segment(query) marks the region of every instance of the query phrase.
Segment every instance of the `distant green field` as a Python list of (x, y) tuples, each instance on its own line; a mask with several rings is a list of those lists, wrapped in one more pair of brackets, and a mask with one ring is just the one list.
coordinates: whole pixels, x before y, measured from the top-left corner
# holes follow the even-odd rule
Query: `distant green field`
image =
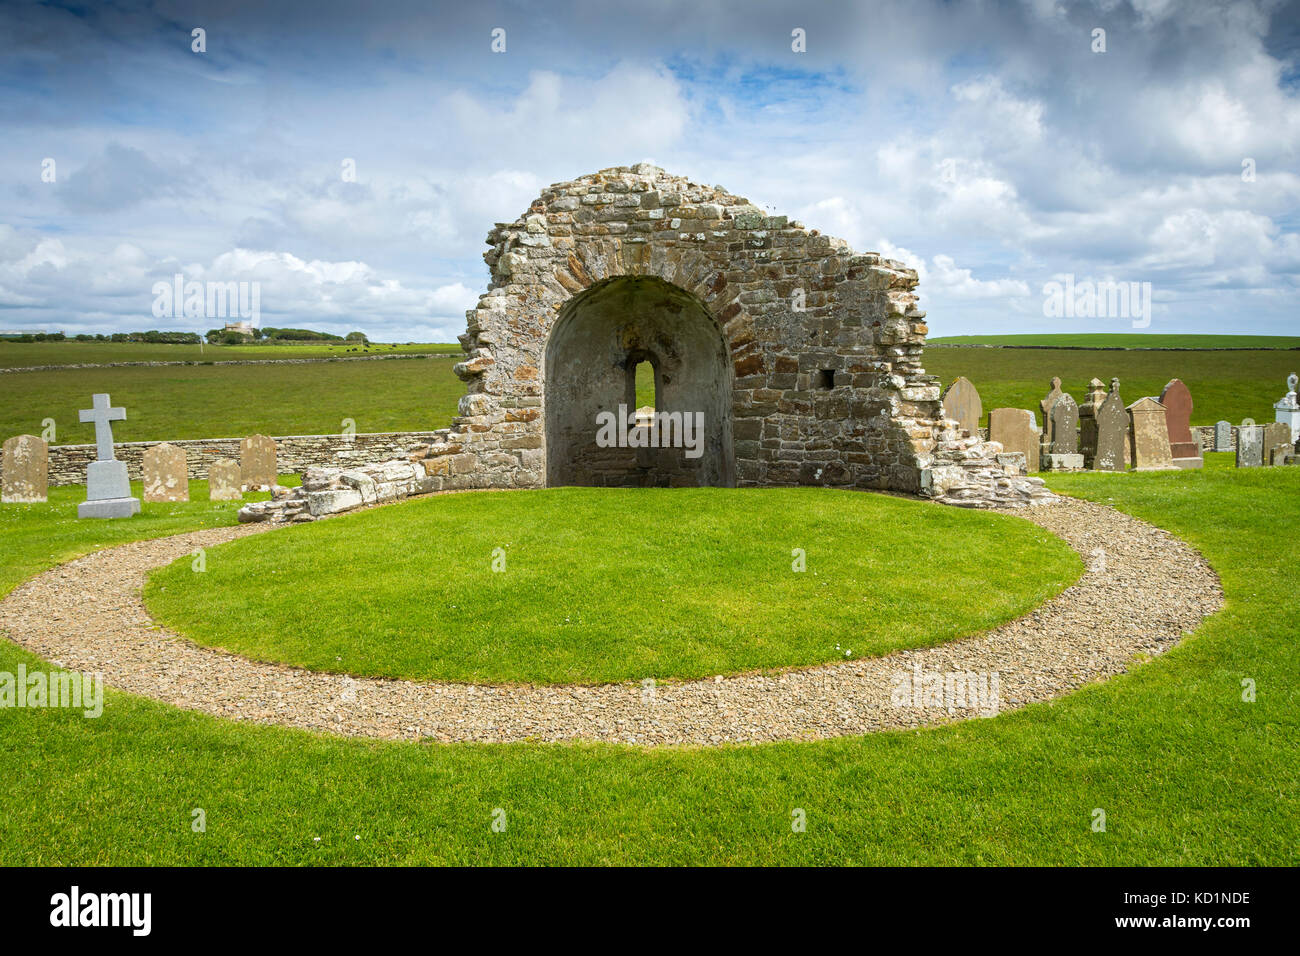
[(1249, 335), (1107, 333), (1069, 334), (1054, 334), (968, 335), (933, 337), (928, 340), (929, 344), (958, 344), (1061, 348), (1187, 349), (1300, 349), (1300, 337)]
[(270, 435), (339, 433), (344, 419), (353, 418), (357, 432), (435, 429), (449, 425), (465, 386), (454, 374), (452, 357), (427, 360), (319, 363), (296, 365), (238, 365), (138, 367), (0, 373), (0, 439), (22, 433), (41, 434), (43, 418), (55, 419), (57, 444), (93, 442), (93, 428), (78, 422), (78, 409), (88, 408), (92, 393), (108, 392), (114, 404), (126, 408), (128, 419), (113, 426), (117, 441), (236, 437), (258, 432)]
[[(91, 442), (93, 430), (77, 422), (77, 410), (88, 406), (92, 392), (109, 392), (115, 404), (127, 407), (128, 420), (114, 428), (121, 441), (242, 436), (256, 431), (272, 435), (336, 433), (346, 417), (354, 420), (359, 431), (422, 430), (448, 426), (465, 388), (453, 372), (454, 357), (427, 360), (323, 363), (300, 365), (203, 365), (0, 373), (0, 438), (26, 432), (40, 435), (44, 418), (55, 418), (58, 443)], [(1181, 377), (1193, 391), (1195, 425), (1219, 421), (1272, 420), (1272, 404), (1284, 394), (1287, 374), (1300, 371), (1300, 354), (1277, 349), (1231, 351), (1113, 351), (1058, 349), (985, 349), (930, 345), (924, 355), (926, 369), (946, 383), (963, 374), (979, 389), (985, 411), (1002, 406), (1036, 409), (1053, 376), (1060, 375), (1064, 388), (1082, 402), (1089, 379), (1118, 376), (1126, 404), (1146, 395), (1157, 396), (1170, 378)], [(646, 373), (637, 380), (637, 405), (654, 404), (653, 380)], [(288, 355), (298, 347), (247, 348), (258, 354)], [(25, 347), (64, 348), (60, 343), (36, 343)], [(185, 349), (180, 346), (126, 346), (130, 348)], [(241, 347), (206, 350), (230, 355)], [(71, 346), (96, 350), (111, 346)]]
[(456, 354), (462, 351), (458, 344), (425, 344), (403, 345), (371, 344), (368, 349), (354, 343), (214, 346), (125, 343), (41, 342), (25, 343), (0, 340), (0, 367), (8, 367), (160, 361), (221, 362), (295, 358), (319, 358), (396, 353)]
[(1112, 376), (1119, 377), (1122, 400), (1129, 404), (1146, 395), (1158, 397), (1165, 384), (1177, 376), (1190, 387), (1194, 403), (1192, 424), (1212, 424), (1221, 419), (1237, 423), (1247, 416), (1261, 422), (1273, 420), (1273, 404), (1285, 394), (1287, 374), (1300, 371), (1300, 355), (1277, 349), (1233, 352), (1197, 351), (1181, 352), (963, 348), (931, 344), (923, 353), (926, 371), (939, 377), (945, 386), (962, 374), (979, 390), (985, 414), (997, 407), (1028, 408), (1039, 414), (1039, 401), (1048, 393), (1052, 376), (1060, 376), (1063, 388), (1082, 404), (1089, 380), (1096, 376), (1108, 385)]

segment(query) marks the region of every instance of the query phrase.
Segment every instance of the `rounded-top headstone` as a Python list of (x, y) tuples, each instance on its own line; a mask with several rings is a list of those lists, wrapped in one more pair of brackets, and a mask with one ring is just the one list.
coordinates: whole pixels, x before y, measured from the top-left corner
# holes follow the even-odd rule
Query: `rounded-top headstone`
[(145, 501), (158, 502), (180, 502), (189, 500), (188, 485), (188, 465), (185, 449), (168, 443), (162, 443), (146, 449), (142, 461), (143, 496)]
[(983, 414), (982, 403), (978, 392), (973, 384), (963, 376), (959, 376), (945, 391), (942, 398), (945, 417), (958, 421), (958, 428), (977, 436)]

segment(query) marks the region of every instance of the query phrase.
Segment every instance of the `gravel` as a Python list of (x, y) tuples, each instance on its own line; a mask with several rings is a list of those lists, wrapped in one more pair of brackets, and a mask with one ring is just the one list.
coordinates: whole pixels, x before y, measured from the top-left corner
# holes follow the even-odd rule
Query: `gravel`
[[(276, 525), (249, 525), (200, 531), (107, 549), (54, 568), (17, 587), (0, 605), (0, 627), (12, 641), (70, 670), (100, 672), (112, 687), (188, 709), (247, 722), (284, 725), (343, 735), (389, 739), (492, 742), (593, 740), (651, 745), (703, 745), (833, 737), (940, 724), (1019, 708), (1122, 673), (1149, 656), (1161, 655), (1223, 604), (1218, 578), (1197, 552), (1168, 533), (1104, 506), (1066, 499), (1014, 513), (1061, 537), (1082, 556), (1088, 569), (1073, 586), (1029, 614), (985, 633), (928, 648), (771, 674), (751, 674), (684, 682), (640, 682), (592, 686), (492, 686), (355, 678), (254, 661), (191, 643), (152, 622), (141, 600), (145, 573), (198, 549), (272, 530)], [(988, 682), (997, 674), (997, 700), (982, 696), (974, 708), (948, 697), (941, 701), (912, 696), (911, 677), (919, 666), (922, 676), (972, 672)], [(978, 600), (978, 595), (953, 594), (953, 600)]]

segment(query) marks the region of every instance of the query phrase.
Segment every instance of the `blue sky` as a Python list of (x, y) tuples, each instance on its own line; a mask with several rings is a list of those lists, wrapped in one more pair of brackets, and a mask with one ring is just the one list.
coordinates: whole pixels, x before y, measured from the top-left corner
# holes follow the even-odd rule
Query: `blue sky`
[[(290, 3), (73, 5), (5, 3), (0, 18), (0, 327), (100, 331), (220, 324), (152, 317), (152, 285), (179, 272), (192, 279), (260, 281), (262, 324), (365, 331), (377, 340), (453, 340), (487, 279), (482, 243), (493, 222), (514, 220), (545, 185), (613, 165), (652, 161), (674, 173), (717, 185), (868, 251), (879, 251), (918, 267), (932, 335), (1027, 331), (1131, 332), (1131, 320), (1046, 318), (1043, 287), (1056, 277), (1152, 283), (1152, 332), (1295, 333), (1300, 270), (1300, 6), (1280, 3), (856, 3), (605, 3)], [(506, 30), (506, 52), (491, 52), (492, 29)], [(206, 52), (192, 52), (191, 29), (206, 30)], [(806, 53), (791, 50), (793, 29), (806, 31)], [(1093, 52), (1095, 28), (1106, 30), (1106, 53)], [(355, 160), (356, 182), (342, 179), (343, 160)], [(55, 181), (42, 181), (43, 160), (55, 160)]]

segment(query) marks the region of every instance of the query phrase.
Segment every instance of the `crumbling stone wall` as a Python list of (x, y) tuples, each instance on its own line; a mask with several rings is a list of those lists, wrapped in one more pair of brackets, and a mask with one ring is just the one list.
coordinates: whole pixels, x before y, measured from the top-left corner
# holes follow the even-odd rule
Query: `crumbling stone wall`
[[(943, 419), (939, 383), (921, 365), (926, 326), (917, 304), (915, 271), (761, 210), (745, 199), (644, 165), (612, 168), (550, 187), (513, 223), (498, 223), (488, 235), (489, 289), (467, 314), (466, 359), (455, 368), (468, 387), (453, 425), (391, 470), (321, 471), (305, 489), (240, 513), (247, 520), (283, 519), (294, 508), (301, 521), (353, 507), (373, 486), (390, 496), (450, 489), (585, 484), (817, 485), (906, 491), (965, 506), (1018, 505), (1050, 497), (1039, 479), (1023, 477), (998, 458), (1002, 446), (958, 433), (955, 422)], [(684, 449), (634, 450), (596, 447), (597, 413), (632, 404), (632, 369), (641, 360), (651, 361), (664, 410), (705, 413), (708, 450), (695, 464), (685, 460)]]
[[(507, 468), (512, 486), (541, 486), (547, 482), (547, 402), (570, 402), (574, 383), (564, 379), (569, 350), (607, 349), (607, 343), (569, 341), (561, 321), (574, 301), (621, 277), (648, 277), (673, 288), (695, 320), (717, 330), (729, 369), (729, 401), (721, 410), (733, 444), (728, 465), (699, 473), (701, 482), (747, 485), (802, 484), (921, 491), (940, 422), (939, 383), (922, 368), (925, 316), (916, 306), (916, 272), (876, 254), (854, 254), (845, 243), (761, 210), (743, 198), (643, 165), (606, 170), (547, 188), (521, 219), (497, 225), (488, 236), (492, 280), (460, 339), (469, 357), (456, 370), (469, 385), (456, 427), (463, 453), (490, 455), (495, 469)], [(611, 390), (583, 406), (587, 413), (623, 398)], [(686, 375), (698, 374), (693, 355), (681, 351)], [(623, 341), (630, 354), (645, 345), (635, 333)], [(500, 456), (516, 458), (517, 466), (507, 466)], [(552, 441), (565, 428), (552, 425)]]

